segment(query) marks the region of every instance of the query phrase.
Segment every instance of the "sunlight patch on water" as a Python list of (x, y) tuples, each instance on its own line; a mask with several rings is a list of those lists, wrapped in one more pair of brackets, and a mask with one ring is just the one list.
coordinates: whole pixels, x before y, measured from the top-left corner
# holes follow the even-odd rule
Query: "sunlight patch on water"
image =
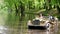
[(1, 15), (0, 17), (0, 25), (4, 25), (5, 23), (4, 19)]

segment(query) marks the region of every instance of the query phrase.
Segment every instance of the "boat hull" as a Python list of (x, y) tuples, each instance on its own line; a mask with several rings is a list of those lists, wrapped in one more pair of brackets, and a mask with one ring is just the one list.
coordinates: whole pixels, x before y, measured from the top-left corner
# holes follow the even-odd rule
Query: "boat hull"
[(28, 25), (28, 29), (32, 29), (37, 30), (35, 29), (40, 30), (47, 30), (47, 27), (45, 26), (38, 26)]

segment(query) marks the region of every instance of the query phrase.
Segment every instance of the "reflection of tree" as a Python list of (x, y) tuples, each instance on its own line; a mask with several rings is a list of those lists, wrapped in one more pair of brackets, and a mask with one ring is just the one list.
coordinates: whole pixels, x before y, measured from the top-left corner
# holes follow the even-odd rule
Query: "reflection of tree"
[(24, 17), (26, 15), (24, 13), (25, 9), (25, 5), (21, 2), (19, 3), (21, 3), (20, 7), (21, 13), (21, 20), (20, 18), (21, 22)]

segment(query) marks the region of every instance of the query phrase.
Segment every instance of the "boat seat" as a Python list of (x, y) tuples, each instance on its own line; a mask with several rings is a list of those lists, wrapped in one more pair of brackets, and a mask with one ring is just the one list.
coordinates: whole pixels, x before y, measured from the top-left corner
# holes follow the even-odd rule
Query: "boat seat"
[(40, 20), (36, 20), (32, 21), (32, 24), (35, 25), (40, 25)]

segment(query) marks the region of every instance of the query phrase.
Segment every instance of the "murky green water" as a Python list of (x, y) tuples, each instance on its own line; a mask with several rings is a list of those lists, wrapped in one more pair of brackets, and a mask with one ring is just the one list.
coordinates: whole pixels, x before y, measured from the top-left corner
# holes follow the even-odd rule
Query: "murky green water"
[(54, 31), (50, 32), (52, 31), (44, 30), (35, 30), (25, 29), (23, 28), (19, 30), (17, 29), (12, 28), (8, 28), (6, 29), (2, 29), (0, 30), (1, 32), (0, 33), (3, 34), (54, 34)]
[[(1, 16), (0, 19), (0, 34), (55, 34), (55, 32), (54, 31), (42, 30), (43, 31), (39, 30), (29, 30), (27, 26), (27, 21), (29, 21), (25, 18), (27, 20), (23, 21), (19, 21), (19, 20), (18, 16), (8, 16), (8, 18), (6, 17)], [(58, 34), (60, 33), (60, 28), (59, 26)]]
[[(57, 33), (53, 31), (43, 30), (32, 30), (28, 29), (26, 25), (24, 23), (24, 26), (22, 22), (21, 26), (12, 27), (10, 26), (11, 27), (7, 26), (2, 26), (1, 24), (0, 29), (0, 33), (3, 34), (57, 34)], [(15, 27), (20, 27), (20, 29), (19, 29)], [(58, 33), (59, 34), (59, 30)]]

